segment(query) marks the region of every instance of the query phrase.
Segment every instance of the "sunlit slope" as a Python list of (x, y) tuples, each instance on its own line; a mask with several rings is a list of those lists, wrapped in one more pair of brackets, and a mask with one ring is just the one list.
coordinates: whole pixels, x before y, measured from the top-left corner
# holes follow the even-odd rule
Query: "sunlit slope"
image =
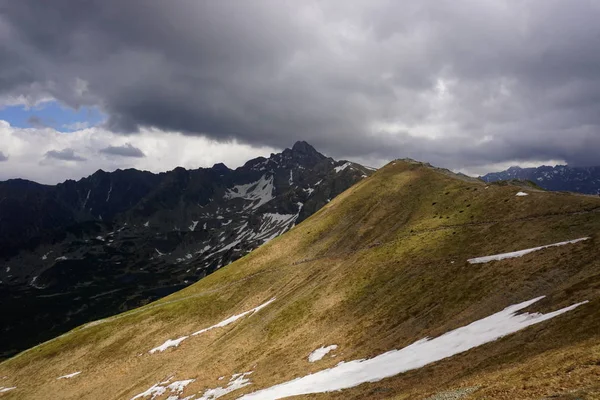
[[(349, 189), (303, 223), (263, 247), (184, 290), (143, 308), (85, 326), (0, 364), (0, 388), (17, 388), (0, 394), (5, 399), (132, 399), (161, 382), (190, 381), (180, 388), (150, 391), (146, 398), (208, 398), (206, 389), (225, 388), (237, 379), (233, 374), (249, 372), (220, 399), (230, 399), (335, 366), (338, 362), (374, 357), (394, 349), (401, 349), (424, 337), (435, 337), (539, 296), (547, 296), (523, 311), (546, 313), (589, 300), (571, 311), (457, 355), (385, 379), (336, 392), (309, 395), (313, 398), (377, 398), (418, 399), (465, 387), (468, 399), (489, 398), (511, 399), (526, 398), (599, 398), (600, 358), (600, 250), (597, 243), (600, 226), (600, 197), (545, 192), (509, 185), (486, 184), (413, 162), (395, 161)], [(468, 263), (468, 259), (531, 248), (585, 237), (589, 240), (543, 249), (518, 257), (477, 264)], [(307, 358), (314, 349), (335, 344), (338, 348), (312, 364)], [(221, 326), (228, 318), (251, 310), (274, 298), (272, 303)], [(150, 350), (187, 336), (174, 345), (150, 354)], [(79, 371), (73, 378), (56, 378)], [(191, 334), (218, 325), (195, 336)], [(521, 190), (528, 196), (515, 196)]]

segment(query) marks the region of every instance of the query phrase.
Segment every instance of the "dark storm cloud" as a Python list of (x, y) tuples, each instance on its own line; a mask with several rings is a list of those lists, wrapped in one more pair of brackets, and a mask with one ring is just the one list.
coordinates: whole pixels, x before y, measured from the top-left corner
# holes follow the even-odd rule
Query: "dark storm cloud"
[(77, 155), (73, 149), (69, 148), (66, 148), (62, 150), (51, 150), (45, 153), (45, 157), (48, 158), (64, 161), (86, 161), (86, 159), (82, 157)]
[(0, 152), (0, 162), (6, 161), (8, 160), (8, 156), (6, 155), (1, 151)]
[(572, 164), (600, 164), (596, 154), (600, 139), (600, 2), (579, 0), (499, 1), (366, 1), (298, 2), (264, 1), (244, 2), (135, 0), (55, 1), (3, 1), (0, 29), (5, 45), (0, 50), (0, 96), (25, 96), (29, 101), (51, 96), (70, 106), (98, 105), (107, 113), (109, 129), (129, 135), (144, 126), (225, 140), (234, 138), (246, 143), (283, 147), (301, 138), (334, 156), (385, 158), (407, 156), (454, 168), (513, 160), (563, 159)]
[(105, 148), (99, 150), (99, 152), (110, 155), (114, 155), (124, 157), (129, 157), (142, 158), (146, 156), (140, 149), (135, 147), (129, 143), (121, 146), (109, 146)]

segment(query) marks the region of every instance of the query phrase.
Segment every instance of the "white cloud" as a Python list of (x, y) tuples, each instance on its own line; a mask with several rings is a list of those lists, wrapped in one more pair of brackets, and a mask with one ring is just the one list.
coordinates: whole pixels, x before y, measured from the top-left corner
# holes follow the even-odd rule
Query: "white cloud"
[[(115, 134), (98, 127), (89, 128), (67, 133), (57, 131), (51, 128), (19, 128), (11, 126), (8, 122), (0, 120), (0, 142), (3, 146), (2, 151), (11, 156), (1, 164), (0, 179), (22, 178), (48, 184), (53, 184), (69, 179), (79, 179), (100, 169), (112, 171), (118, 168), (133, 168), (155, 172), (170, 170), (178, 166), (189, 168), (209, 167), (216, 163), (222, 162), (231, 168), (238, 167), (250, 159), (260, 156), (267, 156), (280, 150), (267, 147), (253, 147), (235, 142), (221, 143), (206, 138), (150, 129), (144, 130), (140, 135), (126, 136)], [(128, 143), (138, 148), (147, 156), (143, 158), (123, 157), (111, 157), (101, 153), (100, 150), (112, 146), (124, 146)], [(72, 149), (74, 153), (87, 160), (78, 162), (54, 159), (49, 162), (45, 154), (58, 149)]]

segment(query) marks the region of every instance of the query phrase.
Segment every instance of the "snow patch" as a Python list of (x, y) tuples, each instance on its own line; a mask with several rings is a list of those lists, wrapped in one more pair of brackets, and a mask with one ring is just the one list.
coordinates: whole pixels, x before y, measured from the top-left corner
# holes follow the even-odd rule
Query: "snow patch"
[(259, 311), (273, 302), (276, 298), (273, 298), (268, 301), (248, 311), (230, 317), (214, 325), (207, 328), (202, 329), (196, 332), (192, 333), (192, 336), (196, 336), (216, 328), (223, 327), (228, 325), (249, 314), (255, 313)]
[(72, 373), (61, 376), (57, 378), (57, 380), (64, 379), (69, 379), (74, 377), (82, 373), (80, 372), (82, 371), (78, 371), (73, 373)]
[(515, 195), (519, 197), (528, 196), (528, 193), (520, 191)]
[(309, 355), (308, 360), (308, 361), (312, 363), (320, 360), (331, 351), (337, 349), (338, 345), (329, 345), (331, 346), (321, 347), (315, 350)]
[(44, 287), (40, 285), (36, 284), (36, 283), (38, 276), (34, 276), (29, 284), (33, 287), (37, 289), (44, 289)]
[(18, 387), (0, 387), (0, 393), (4, 393), (15, 389)]
[(153, 354), (157, 352), (162, 352), (171, 347), (178, 347), (180, 343), (187, 339), (188, 337), (192, 336), (196, 336), (216, 328), (223, 327), (228, 325), (249, 314), (255, 313), (259, 311), (273, 302), (276, 298), (273, 298), (268, 301), (250, 310), (237, 315), (232, 316), (214, 325), (195, 332), (190, 335), (181, 337), (176, 339), (169, 339), (159, 346), (150, 350), (149, 353)]
[(62, 261), (67, 260), (69, 259), (65, 256), (61, 256), (56, 258), (55, 257), (55, 261)]
[(107, 194), (106, 202), (108, 202), (110, 198), (113, 187), (112, 182), (111, 182), (109, 190)]
[(169, 339), (159, 346), (150, 350), (148, 353), (153, 354), (157, 352), (162, 352), (171, 347), (178, 347), (180, 343), (189, 337), (190, 336), (185, 336), (175, 339)]
[(145, 227), (149, 227), (149, 221), (148, 221), (142, 225)]
[(184, 380), (180, 381), (176, 381), (170, 384), (166, 385), (171, 379), (170, 377), (167, 381), (156, 384), (151, 387), (145, 391), (130, 399), (133, 400), (146, 397), (151, 396), (151, 400), (163, 395), (168, 391), (175, 394), (181, 394), (187, 385), (195, 381), (195, 379)]
[(264, 174), (257, 182), (241, 185), (237, 185), (232, 188), (227, 190), (224, 196), (225, 199), (241, 198), (253, 202), (244, 209), (255, 209), (268, 202), (274, 198), (273, 193), (274, 188), (273, 183), (273, 176), (268, 178)]
[(85, 209), (85, 207), (89, 199), (91, 192), (91, 190), (88, 190), (86, 198), (82, 206), (82, 209)]
[(357, 386), (366, 382), (375, 382), (452, 356), (493, 341), (528, 327), (550, 319), (572, 310), (587, 302), (577, 303), (559, 310), (545, 314), (537, 313), (515, 313), (542, 299), (543, 296), (508, 307), (497, 313), (460, 328), (453, 330), (433, 339), (425, 338), (399, 350), (392, 350), (370, 359), (362, 359), (339, 363), (334, 367), (242, 396), (240, 399), (251, 399), (272, 400), (298, 395), (336, 391)]
[(192, 221), (192, 223), (189, 227), (190, 232), (191, 231), (194, 231), (199, 222), (200, 221)]
[(492, 261), (521, 257), (527, 254), (547, 248), (556, 247), (579, 242), (584, 241), (590, 239), (590, 237), (585, 237), (578, 239), (567, 241), (536, 247), (513, 252), (504, 253), (493, 255), (468, 259), (467, 261), (471, 264), (486, 263)]
[(335, 167), (334, 169), (336, 173), (340, 173), (339, 172), (344, 170), (352, 165), (350, 162), (347, 162), (341, 166)]
[[(253, 373), (252, 371), (244, 373), (231, 375), (232, 376), (228, 384), (225, 388), (221, 387), (206, 390), (202, 396), (197, 400), (214, 400), (219, 398), (227, 394), (251, 384), (249, 379), (245, 377)], [(221, 377), (219, 380), (223, 379)]]

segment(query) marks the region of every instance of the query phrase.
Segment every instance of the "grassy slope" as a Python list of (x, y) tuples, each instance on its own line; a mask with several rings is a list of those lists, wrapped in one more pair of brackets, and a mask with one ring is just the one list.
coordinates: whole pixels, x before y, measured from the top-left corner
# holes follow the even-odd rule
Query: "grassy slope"
[[(397, 161), (357, 184), (290, 232), (184, 290), (150, 305), (99, 323), (89, 324), (0, 364), (0, 386), (18, 386), (17, 390), (5, 393), (3, 398), (128, 399), (173, 374), (178, 379), (197, 378), (184, 392), (188, 395), (226, 384), (217, 377), (253, 370), (252, 385), (222, 398), (227, 399), (335, 365), (341, 360), (372, 357), (390, 349), (400, 348), (426, 336), (436, 336), (501, 310), (506, 306), (541, 295), (548, 296), (528, 311), (548, 311), (587, 299), (591, 302), (562, 316), (427, 367), (337, 393), (314, 395), (310, 398), (374, 398), (417, 399), (460, 386), (481, 386), (469, 398), (519, 399), (564, 394), (565, 398), (598, 398), (600, 366), (600, 238), (600, 199), (589, 196), (528, 190), (528, 197), (514, 197), (520, 187), (465, 180), (419, 164)], [(258, 313), (233, 324), (184, 341), (178, 348), (149, 356), (148, 350), (171, 338), (183, 336), (258, 305), (275, 296), (278, 300)], [(520, 258), (475, 265), (465, 262), (469, 258), (532, 247), (591, 235), (593, 240), (533, 253)], [(337, 358), (326, 357), (318, 363), (308, 364), (306, 357), (315, 347), (338, 343)], [(82, 370), (77, 378), (57, 381), (55, 377)]]

